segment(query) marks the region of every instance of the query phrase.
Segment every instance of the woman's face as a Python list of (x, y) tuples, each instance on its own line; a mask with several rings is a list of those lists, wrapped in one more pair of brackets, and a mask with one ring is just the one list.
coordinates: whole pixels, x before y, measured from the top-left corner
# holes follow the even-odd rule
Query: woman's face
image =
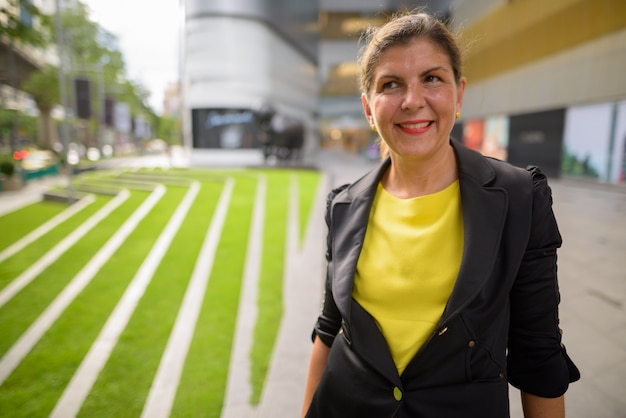
[(462, 78), (458, 86), (455, 82), (454, 75), (448, 56), (433, 42), (424, 38), (415, 38), (407, 44), (391, 47), (383, 53), (375, 70), (370, 90), (367, 96), (362, 94), (362, 102), (366, 116), (371, 124), (376, 126), (377, 130), (390, 149), (391, 153), (403, 158), (415, 160), (426, 160), (434, 158), (448, 146), (450, 133), (454, 124), (456, 112), (460, 112), (466, 79)]

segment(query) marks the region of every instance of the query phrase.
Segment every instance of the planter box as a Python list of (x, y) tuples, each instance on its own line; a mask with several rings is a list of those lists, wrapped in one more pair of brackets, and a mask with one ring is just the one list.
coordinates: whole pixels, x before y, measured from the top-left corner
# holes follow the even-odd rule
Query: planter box
[(0, 176), (1, 187), (0, 190), (4, 192), (20, 190), (24, 186), (24, 182), (20, 175), (14, 175), (10, 177)]

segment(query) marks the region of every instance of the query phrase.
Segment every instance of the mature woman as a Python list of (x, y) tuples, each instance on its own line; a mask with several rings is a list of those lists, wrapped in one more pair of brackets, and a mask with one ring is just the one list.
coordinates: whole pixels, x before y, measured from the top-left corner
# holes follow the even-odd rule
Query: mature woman
[(462, 77), (460, 51), (451, 32), (431, 15), (419, 12), (396, 17), (379, 29), (370, 31), (360, 57), (363, 110), (373, 130), (379, 133), (384, 158), (379, 167), (353, 183), (333, 191), (329, 197), (326, 219), (329, 228), (327, 257), (328, 265), (324, 305), (313, 332), (314, 341), (302, 416), (314, 418), (451, 417), (501, 418), (509, 416), (508, 383), (520, 389), (525, 417), (564, 417), (563, 393), (580, 375), (562, 345), (557, 311), (559, 300), (556, 270), (556, 251), (562, 242), (551, 206), (551, 193), (544, 175), (536, 168), (523, 169), (485, 157), (450, 139), (451, 130), (461, 111), (466, 80)]

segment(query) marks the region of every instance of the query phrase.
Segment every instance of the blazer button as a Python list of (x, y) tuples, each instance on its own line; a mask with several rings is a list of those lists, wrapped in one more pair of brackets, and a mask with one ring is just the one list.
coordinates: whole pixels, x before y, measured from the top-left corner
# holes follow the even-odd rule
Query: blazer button
[(401, 401), (403, 395), (401, 390), (397, 386), (393, 388), (393, 395), (395, 400), (399, 402), (400, 401)]
[(475, 341), (471, 340), (473, 341), (469, 341), (468, 346), (469, 347), (471, 348), (475, 346), (476, 345)]

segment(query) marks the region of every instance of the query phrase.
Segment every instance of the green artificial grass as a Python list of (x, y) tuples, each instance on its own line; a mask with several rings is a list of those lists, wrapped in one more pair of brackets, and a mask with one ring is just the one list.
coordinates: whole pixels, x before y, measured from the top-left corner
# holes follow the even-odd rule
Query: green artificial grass
[(290, 176), (278, 171), (267, 173), (267, 193), (261, 269), (259, 280), (257, 321), (254, 332), (253, 344), (251, 352), (251, 379), (252, 391), (250, 403), (254, 405), (259, 403), (265, 379), (271, 359), (271, 355), (280, 326), (283, 311), (282, 292), (288, 211), (290, 183)]
[(44, 201), (33, 204), (24, 207), (0, 217), (0, 251), (5, 250), (8, 246), (30, 233), (50, 219), (67, 209), (69, 205), (59, 202)]
[[(4, 355), (6, 351), (35, 320), (80, 271), (141, 203), (147, 194), (143, 193), (134, 194), (108, 217), (94, 228), (75, 245), (71, 248), (5, 305), (0, 310), (0, 336), (0, 355)], [(0, 411), (2, 403), (3, 390), (0, 390)]]
[(320, 173), (317, 171), (307, 171), (304, 170), (297, 172), (298, 178), (299, 219), (299, 244), (301, 247), (306, 237), (307, 227), (309, 224), (317, 222), (319, 225), (319, 221), (323, 222), (324, 213), (311, 213), (312, 206), (316, 197), (318, 189), (320, 185)]
[(171, 416), (215, 417), (219, 418), (225, 394), (231, 352), (234, 336), (249, 233), (257, 181), (253, 178), (236, 176), (236, 183), (206, 291), (205, 298), (177, 392)]
[[(219, 184), (204, 184), (181, 227), (174, 238), (145, 292), (115, 348), (81, 409), (79, 416), (89, 417), (96, 416), (140, 416), (153, 379), (156, 373), (162, 353), (165, 348), (193, 270), (194, 264), (212, 216), (216, 200), (221, 190)], [(183, 198), (174, 199), (172, 203), (178, 205)]]
[[(76, 180), (88, 188), (90, 184), (118, 188), (120, 179), (131, 189), (130, 197), (5, 305), (0, 308), (0, 357), (7, 351), (149, 195), (148, 191), (132, 190), (132, 182), (155, 181), (167, 185), (167, 192), (124, 242), (0, 387), (0, 417), (44, 416), (50, 413), (140, 266), (187, 191), (188, 179), (201, 182), (200, 191), (133, 313), (80, 411), (79, 416), (140, 416), (165, 348), (226, 178), (233, 178), (235, 185), (196, 326), (173, 405), (172, 416), (219, 417), (222, 411), (235, 328), (258, 175), (266, 176), (267, 186), (262, 257), (258, 294), (258, 313), (251, 356), (251, 404), (259, 404), (283, 314), (282, 294), (289, 208), (290, 182), (294, 176), (298, 184), (298, 246), (305, 238), (308, 224), (324, 214), (310, 213), (321, 180), (318, 172), (303, 170), (200, 170), (173, 169), (122, 173), (92, 173)], [(0, 264), (0, 290), (112, 198), (99, 195), (96, 201), (33, 243)], [(12, 230), (0, 238), (1, 245), (6, 247), (64, 209), (44, 201), (0, 217), (0, 229), (7, 225)], [(30, 227), (16, 232), (10, 225), (26, 225)]]
[[(58, 244), (105, 205), (110, 199), (110, 197), (97, 196), (94, 202), (90, 204), (86, 207), (33, 242), (17, 253), (0, 263), (0, 289), (4, 288), (7, 284), (17, 277)], [(9, 225), (17, 225), (24, 220), (30, 219), (32, 213), (28, 210), (23, 212), (21, 210), (11, 214), (15, 220), (12, 224), (6, 225), (8, 235), (12, 233), (13, 229), (19, 229)], [(16, 240), (21, 238), (31, 232), (29, 229), (26, 234), (20, 235)], [(42, 202), (36, 205), (48, 206), (46, 202)], [(0, 217), (0, 221), (4, 221), (4, 217)], [(44, 222), (49, 219), (43, 219)]]
[[(0, 399), (0, 409), (4, 409), (4, 394), (10, 398), (10, 405), (20, 406), (15, 409), (14, 417), (43, 416), (49, 414), (104, 324), (157, 237), (160, 229), (171, 214), (170, 208), (164, 209), (157, 206), (172, 206), (167, 193), (153, 210), (136, 228), (55, 323), (46, 333), (44, 338), (36, 345), (5, 383), (5, 386), (28, 384), (29, 390), (27, 396), (23, 397), (3, 390)], [(116, 214), (122, 223), (128, 219), (129, 215), (122, 212)], [(138, 196), (147, 197), (144, 192), (136, 192)]]

